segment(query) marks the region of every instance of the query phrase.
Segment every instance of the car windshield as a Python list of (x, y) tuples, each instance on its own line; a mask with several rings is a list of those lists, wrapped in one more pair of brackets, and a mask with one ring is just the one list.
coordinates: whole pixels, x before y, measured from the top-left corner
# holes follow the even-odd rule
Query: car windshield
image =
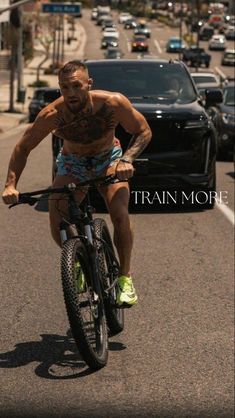
[(234, 87), (231, 87), (224, 89), (224, 104), (228, 105), (229, 106), (235, 106), (235, 92)]
[(119, 92), (131, 99), (153, 99), (157, 102), (182, 103), (189, 103), (195, 100), (197, 96), (189, 76), (185, 69), (178, 64), (170, 63), (156, 63), (152, 61), (147, 61), (143, 64), (139, 65), (136, 63), (126, 62), (119, 65), (117, 63), (106, 65), (99, 63), (87, 63), (90, 75), (94, 79), (93, 88), (96, 89), (106, 90)]
[(193, 79), (196, 84), (204, 84), (213, 83), (217, 83), (216, 79), (212, 76), (203, 76), (197, 75), (199, 76), (193, 76)]
[(44, 95), (45, 91), (41, 90), (37, 90), (34, 92), (33, 99), (38, 100), (44, 100)]

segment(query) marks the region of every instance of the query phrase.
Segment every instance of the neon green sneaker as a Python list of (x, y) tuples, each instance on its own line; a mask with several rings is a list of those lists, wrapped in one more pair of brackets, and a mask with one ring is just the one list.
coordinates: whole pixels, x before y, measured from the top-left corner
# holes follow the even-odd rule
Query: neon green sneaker
[(130, 307), (137, 303), (138, 298), (135, 289), (133, 285), (132, 278), (123, 275), (119, 277), (118, 284), (117, 301), (118, 305), (123, 306)]
[(75, 287), (77, 292), (79, 293), (83, 293), (85, 290), (85, 277), (83, 272), (81, 268), (81, 265), (79, 261), (78, 260), (75, 264), (75, 269), (74, 267), (75, 275)]

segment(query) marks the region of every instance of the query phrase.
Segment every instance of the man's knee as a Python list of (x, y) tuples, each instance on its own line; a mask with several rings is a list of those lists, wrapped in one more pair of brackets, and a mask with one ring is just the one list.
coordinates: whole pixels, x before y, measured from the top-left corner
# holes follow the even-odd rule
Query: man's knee
[(113, 224), (115, 227), (118, 227), (124, 224), (125, 225), (129, 223), (130, 223), (130, 221), (129, 214), (127, 208), (120, 208), (122, 209), (118, 209), (112, 212), (110, 212), (110, 216)]

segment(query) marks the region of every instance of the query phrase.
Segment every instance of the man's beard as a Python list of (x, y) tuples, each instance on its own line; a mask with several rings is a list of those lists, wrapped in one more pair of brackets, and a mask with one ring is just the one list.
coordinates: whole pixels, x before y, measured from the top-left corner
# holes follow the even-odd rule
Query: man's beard
[(84, 97), (81, 102), (80, 100), (79, 102), (79, 99), (76, 103), (76, 100), (74, 103), (68, 102), (67, 101), (67, 105), (71, 112), (75, 114), (78, 113), (84, 109), (87, 103), (88, 96)]

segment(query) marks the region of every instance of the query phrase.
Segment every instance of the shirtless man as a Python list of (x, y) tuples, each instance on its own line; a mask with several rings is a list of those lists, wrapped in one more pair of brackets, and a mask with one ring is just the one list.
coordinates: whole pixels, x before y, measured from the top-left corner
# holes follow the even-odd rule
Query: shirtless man
[[(2, 197), (5, 204), (11, 204), (17, 202), (19, 193), (16, 188), (18, 181), (27, 161), (28, 155), (49, 133), (53, 132), (59, 137), (63, 139), (63, 147), (57, 158), (58, 171), (52, 187), (61, 187), (72, 182), (78, 183), (87, 179), (115, 173), (120, 180), (130, 179), (134, 172), (132, 162), (144, 149), (151, 139), (151, 131), (144, 117), (134, 109), (126, 97), (118, 93), (96, 90), (90, 91), (92, 84), (86, 65), (79, 61), (70, 61), (60, 69), (58, 76), (62, 96), (41, 110), (33, 124), (28, 127), (22, 138), (16, 145), (10, 160), (6, 184)], [(132, 281), (130, 269), (130, 263), (133, 240), (133, 234), (128, 212), (128, 206), (130, 193), (127, 181), (101, 187), (100, 192), (105, 200), (114, 228), (114, 242), (118, 252), (120, 264), (118, 303), (133, 306), (137, 301), (137, 296)], [(61, 211), (66, 211), (66, 201), (53, 200), (61, 196), (53, 195), (53, 199), (49, 200), (49, 211), (52, 236), (57, 244), (61, 245), (59, 229), (61, 218), (58, 209), (58, 204)], [(115, 137), (115, 128), (119, 122), (133, 136), (127, 150), (123, 156), (119, 141)], [(78, 192), (78, 200), (82, 200), (84, 193)]]

